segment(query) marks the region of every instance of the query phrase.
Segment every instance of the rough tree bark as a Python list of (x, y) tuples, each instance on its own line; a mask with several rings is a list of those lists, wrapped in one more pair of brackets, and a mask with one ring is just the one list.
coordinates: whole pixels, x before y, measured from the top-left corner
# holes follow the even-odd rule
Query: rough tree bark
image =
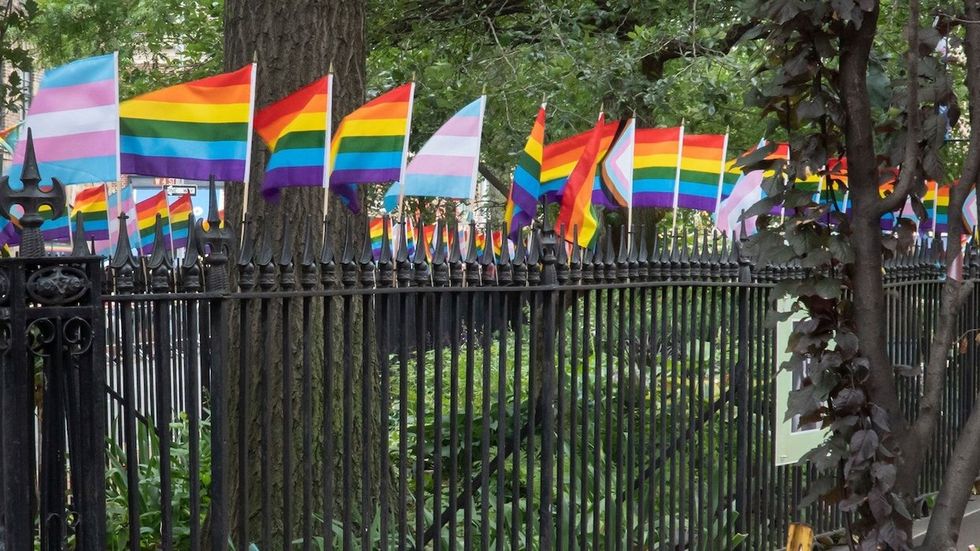
[[(230, 376), (230, 403), (231, 499), (236, 510), (231, 513), (233, 535), (238, 531), (239, 469), (246, 469), (249, 481), (249, 538), (257, 542), (260, 529), (260, 485), (272, 484), (273, 542), (278, 542), (282, 532), (282, 484), (292, 485), (292, 532), (295, 536), (302, 520), (302, 433), (300, 400), (303, 392), (300, 375), (302, 359), (301, 301), (294, 298), (288, 327), (282, 328), (282, 308), (277, 304), (270, 305), (270, 323), (258, 328), (256, 310), (252, 315), (250, 362), (239, 366), (239, 342), (233, 342), (229, 352)], [(364, 102), (366, 59), (364, 28), (365, 1), (361, 0), (225, 0), (225, 68), (231, 71), (252, 61), (254, 55), (258, 63), (256, 105), (259, 109), (327, 73), (332, 62), (334, 70), (333, 112), (334, 129), (341, 118)], [(277, 259), (282, 246), (284, 226), (295, 235), (293, 258), (297, 265), (301, 258), (304, 224), (309, 220), (318, 236), (322, 227), (322, 190), (313, 188), (284, 189), (279, 204), (268, 204), (259, 194), (268, 151), (256, 136), (253, 152), (247, 217), (254, 236), (268, 231)], [(282, 429), (283, 399), (281, 330), (291, 334), (289, 350), (294, 372), (291, 394), (293, 417), (293, 473), (282, 472)], [(324, 320), (321, 301), (313, 300), (312, 356), (314, 397), (321, 396), (323, 356), (322, 323), (331, 324), (333, 335), (341, 335), (340, 319)], [(272, 407), (272, 441), (267, 443), (273, 462), (271, 481), (261, 479), (258, 460), (261, 447), (261, 406)], [(322, 511), (320, 465), (323, 460), (334, 461), (334, 488), (340, 488), (340, 450), (326, 459), (318, 437), (313, 449), (315, 511)], [(379, 479), (377, 465), (360, 465), (360, 437), (365, 421), (358, 416), (354, 421), (354, 449), (345, 451), (353, 456), (355, 495), (359, 495), (360, 472), (367, 469), (375, 485)], [(336, 199), (331, 200), (327, 237), (332, 238), (336, 252), (341, 247), (349, 212)], [(241, 184), (230, 183), (226, 188), (226, 219), (232, 228), (241, 229), (243, 196)], [(343, 389), (340, 368), (333, 375), (333, 434), (339, 443), (341, 416), (339, 412)], [(236, 452), (240, 436), (236, 423), (244, 408), (248, 424), (247, 444), (250, 456), (248, 464), (239, 464)], [(313, 401), (314, 434), (319, 435), (325, 405), (316, 397)], [(364, 214), (352, 218), (355, 245), (362, 240), (366, 228)], [(387, 442), (387, 433), (380, 430), (380, 418), (366, 420), (374, 438)], [(263, 381), (260, 351), (268, 354), (271, 377)], [(239, 399), (241, 377), (248, 376), (248, 396), (244, 404)], [(273, 331), (273, 347), (260, 350), (264, 334)], [(355, 331), (354, 364), (359, 365), (360, 331)], [(354, 392), (354, 412), (360, 412), (360, 393)], [(338, 497), (334, 505), (334, 518), (338, 518), (342, 510)], [(360, 388), (359, 369), (355, 369), (354, 389)], [(236, 307), (230, 317), (234, 326), (240, 318)], [(356, 309), (354, 327), (360, 327), (360, 308)], [(233, 326), (228, 333), (237, 337), (238, 329)], [(266, 391), (271, 392), (272, 402), (266, 400)], [(377, 445), (373, 449), (384, 450), (386, 445)]]

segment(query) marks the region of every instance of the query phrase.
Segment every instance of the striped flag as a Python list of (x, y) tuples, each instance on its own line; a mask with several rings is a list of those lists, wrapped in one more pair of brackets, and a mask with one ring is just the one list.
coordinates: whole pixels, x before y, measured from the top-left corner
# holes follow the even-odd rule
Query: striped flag
[(610, 149), (605, 159), (602, 163), (602, 175), (604, 183), (603, 189), (609, 194), (617, 206), (632, 208), (632, 195), (634, 172), (635, 138), (635, 119), (631, 118)]
[(190, 194), (183, 194), (169, 205), (169, 216), (170, 220), (172, 244), (174, 249), (179, 249), (186, 248), (190, 230), (189, 221), (189, 215), (194, 211)]
[(672, 128), (645, 128), (637, 131), (635, 149), (633, 203), (634, 207), (648, 207), (673, 208), (674, 189), (677, 176), (678, 165), (682, 152), (681, 148), (683, 133), (683, 127)]
[(401, 180), (404, 172), (410, 132), (412, 109), (414, 99), (415, 83), (410, 82), (382, 94), (346, 116), (339, 125), (331, 141), (330, 176), (330, 189), (337, 193), (349, 208), (356, 213), (360, 210), (355, 185), (362, 184), (383, 184)]
[(971, 235), (973, 234), (977, 226), (977, 197), (976, 188), (974, 187), (970, 192), (965, 201), (963, 208), (962, 217), (966, 232)]
[(136, 207), (139, 235), (138, 248), (142, 254), (147, 255), (151, 253), (153, 248), (155, 239), (156, 219), (158, 213), (161, 217), (167, 246), (170, 247), (169, 212), (165, 189), (161, 191), (146, 199), (137, 203)]
[(115, 252), (115, 245), (118, 241), (119, 236), (118, 231), (118, 219), (121, 212), (127, 214), (127, 222), (128, 235), (131, 245), (138, 245), (138, 228), (136, 214), (136, 206), (134, 198), (132, 186), (126, 184), (108, 196), (108, 205), (110, 216), (110, 241), (112, 244), (111, 254)]
[(600, 113), (596, 124), (581, 156), (568, 178), (562, 197), (561, 204), (555, 227), (556, 232), (564, 232), (565, 241), (574, 241), (576, 230), (579, 246), (587, 247), (592, 241), (599, 225), (592, 204), (593, 185), (597, 168), (600, 145), (604, 128), (604, 114)]
[[(43, 178), (56, 178), (64, 184), (93, 183), (118, 180), (119, 171), (119, 114), (117, 53), (81, 59), (47, 71), (41, 78), (40, 86), (30, 106), (24, 125), (32, 131), (39, 170)], [(26, 142), (18, 141), (9, 175), (12, 182), (19, 182)]]
[[(763, 170), (755, 170), (748, 173), (744, 173), (739, 176), (732, 190), (732, 194), (720, 204), (715, 222), (717, 229), (736, 238), (740, 238), (741, 223), (739, 219), (742, 214), (763, 198), (762, 183), (764, 176)], [(756, 232), (756, 221), (757, 217), (753, 216), (745, 220), (745, 226), (748, 236)], [(756, 147), (762, 147), (766, 146), (763, 138)]]
[[(583, 154), (585, 148), (591, 137), (593, 130), (589, 130), (549, 144), (544, 146), (541, 171), (541, 183), (539, 199), (543, 197), (552, 202), (560, 202), (568, 179)], [(612, 121), (604, 124), (601, 129), (600, 140), (596, 157), (597, 161), (604, 156), (614, 138), (619, 127), (619, 121)], [(593, 189), (602, 184), (596, 180), (592, 185)]]
[(717, 206), (719, 191), (724, 179), (725, 157), (727, 153), (727, 135), (705, 134), (684, 134), (680, 176), (677, 187), (677, 207), (704, 211), (713, 213)]
[(0, 131), (0, 146), (8, 155), (13, 155), (16, 148), (16, 145), (19, 140), (20, 131), (24, 121), (22, 121)]
[(541, 185), (541, 178), (545, 128), (546, 104), (542, 103), (524, 149), (518, 158), (517, 165), (514, 170), (511, 188), (505, 209), (505, 219), (508, 235), (514, 235), (519, 234), (520, 230), (530, 224), (536, 214)]
[(384, 202), (386, 210), (391, 211), (400, 205), (402, 196), (425, 197), (440, 197), (466, 200), (474, 198), (480, 151), (486, 96), (482, 96), (460, 110), (442, 125), (422, 147), (407, 166), (403, 180), (392, 185), (385, 195)]
[(84, 219), (85, 232), (88, 238), (104, 242), (100, 248), (105, 249), (110, 238), (106, 189), (105, 183), (79, 191), (76, 195), (73, 208), (71, 213), (77, 227), (79, 215)]
[(327, 75), (257, 112), (255, 120), (256, 131), (272, 152), (267, 162), (265, 177), (262, 183), (262, 194), (268, 200), (277, 200), (281, 188), (291, 186), (325, 187), (329, 171), (329, 159), (326, 146), (330, 132), (332, 75)]
[(124, 174), (204, 180), (212, 176), (220, 180), (247, 181), (250, 156), (255, 84), (255, 63), (238, 70), (150, 92), (122, 102), (119, 107), (121, 136), (120, 141), (122, 168)]

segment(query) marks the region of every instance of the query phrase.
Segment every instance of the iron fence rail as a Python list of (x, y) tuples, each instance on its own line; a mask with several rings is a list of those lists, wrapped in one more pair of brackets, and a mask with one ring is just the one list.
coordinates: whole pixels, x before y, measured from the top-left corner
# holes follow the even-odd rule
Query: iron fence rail
[[(43, 548), (271, 549), (763, 549), (781, 546), (789, 522), (804, 521), (825, 532), (844, 525), (840, 513), (818, 504), (799, 506), (812, 473), (808, 466), (775, 466), (775, 439), (783, 405), (776, 402), (777, 335), (766, 319), (775, 282), (804, 275), (800, 265), (759, 266), (741, 254), (739, 245), (711, 235), (621, 239), (616, 247), (609, 230), (593, 249), (564, 249), (550, 232), (536, 231), (529, 242), (498, 258), (470, 243), (464, 256), (460, 242), (420, 244), (410, 259), (403, 239), (393, 257), (387, 235), (380, 260), (372, 259), (369, 241), (356, 245), (350, 226), (342, 244), (318, 243), (308, 229), (295, 252), (291, 235), (278, 255), (249, 232), (234, 266), (228, 266), (229, 235), (197, 229), (187, 256), (176, 266), (163, 248), (139, 260), (124, 245), (106, 266), (87, 256), (93, 288), (86, 298), (98, 346), (75, 350), (75, 368), (56, 361), (64, 344), (16, 348), (29, 334), (8, 340), (3, 352), (2, 480), (27, 501), (6, 495), (0, 510), (7, 550), (39, 537)], [(896, 364), (913, 368), (926, 359), (942, 283), (937, 248), (924, 246), (887, 262), (889, 354)], [(975, 341), (971, 337), (953, 349), (940, 426), (919, 487), (924, 494), (937, 488), (957, 434), (980, 389)], [(73, 471), (92, 459), (72, 440), (78, 429), (95, 422), (77, 407), (101, 401), (101, 419), (94, 425), (108, 444), (102, 513), (82, 489), (95, 479), (90, 466), (83, 481)], [(17, 315), (66, 323), (79, 312), (77, 304), (52, 305), (11, 291), (0, 310), (4, 331), (22, 331)], [(13, 447), (34, 415), (42, 417), (40, 466)], [(76, 373), (84, 363), (105, 376), (103, 387), (57, 386), (55, 372)], [(976, 329), (980, 298), (975, 293), (958, 318), (961, 335)], [(902, 400), (911, 415), (919, 389), (918, 375), (903, 377)], [(38, 270), (25, 259), (0, 260), (3, 277)], [(16, 393), (34, 385), (20, 374), (42, 370), (36, 405)], [(101, 523), (106, 545), (80, 537), (89, 522)], [(967, 267), (973, 280), (980, 272), (977, 251), (969, 249)], [(44, 266), (83, 262), (77, 257), (39, 259)], [(29, 503), (35, 479), (41, 482), (42, 503)], [(58, 438), (68, 430), (68, 450), (59, 455)]]

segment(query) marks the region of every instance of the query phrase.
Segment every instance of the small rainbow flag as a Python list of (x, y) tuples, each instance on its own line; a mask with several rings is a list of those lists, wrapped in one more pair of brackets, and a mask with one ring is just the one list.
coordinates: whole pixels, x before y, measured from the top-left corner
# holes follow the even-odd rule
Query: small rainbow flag
[(76, 195), (71, 215), (75, 220), (75, 225), (77, 229), (77, 221), (79, 216), (83, 217), (86, 236), (97, 241), (108, 241), (110, 236), (109, 231), (108, 209), (105, 183), (78, 191)]
[(508, 235), (517, 235), (523, 227), (528, 226), (536, 215), (538, 199), (540, 192), (545, 129), (546, 109), (546, 104), (542, 103), (525, 146), (518, 159), (512, 180), (512, 184), (505, 209), (505, 219)]
[(950, 184), (937, 186), (937, 198), (933, 205), (933, 213), (934, 225), (933, 230), (937, 236), (948, 231), (948, 213), (950, 197)]
[(172, 245), (174, 249), (186, 248), (190, 229), (188, 217), (193, 211), (191, 195), (185, 194), (180, 196), (173, 202), (169, 206), (169, 213), (171, 232)]
[(139, 236), (138, 248), (142, 254), (147, 255), (151, 253), (154, 245), (156, 222), (156, 218), (158, 214), (162, 217), (162, 222), (164, 229), (164, 234), (168, 241), (167, 246), (170, 246), (169, 239), (169, 213), (165, 189), (146, 199), (137, 203), (136, 208)]
[(206, 180), (211, 176), (223, 180), (247, 182), (250, 156), (255, 85), (255, 63), (238, 70), (150, 92), (121, 103), (119, 107), (122, 172), (126, 174)]
[(592, 241), (599, 225), (592, 206), (592, 196), (599, 158), (600, 143), (603, 138), (605, 124), (604, 114), (600, 112), (597, 122), (585, 147), (582, 154), (568, 178), (562, 196), (561, 205), (555, 227), (556, 232), (562, 232), (566, 241), (574, 241), (577, 232), (579, 246), (587, 247)]
[(21, 127), (23, 125), (23, 121), (22, 121), (0, 131), (0, 146), (8, 155), (13, 155), (18, 141)]
[(346, 116), (339, 125), (331, 141), (330, 172), (330, 185), (353, 211), (360, 211), (356, 191), (352, 186), (360, 184), (383, 184), (401, 180), (404, 172), (409, 139), (415, 83), (410, 82), (382, 94)]
[(375, 217), (371, 219), (369, 226), (369, 230), (372, 247), (372, 254), (375, 261), (379, 260), (381, 254), (384, 228), (384, 217)]
[(680, 176), (677, 186), (676, 207), (711, 212), (715, 212), (722, 191), (726, 162), (728, 136), (716, 134), (685, 134), (683, 140)]
[(404, 228), (406, 239), (406, 245), (408, 258), (413, 258), (416, 245), (415, 229), (414, 224), (410, 218), (406, 218), (404, 224)]
[(638, 129), (636, 136), (634, 167), (633, 207), (649, 207), (674, 208), (674, 191), (678, 167), (682, 154), (683, 126), (672, 128), (656, 128)]
[(280, 188), (292, 186), (324, 187), (327, 183), (327, 176), (329, 172), (329, 158), (326, 153), (327, 137), (330, 133), (332, 74), (328, 75), (300, 89), (286, 97), (258, 111), (255, 118), (255, 129), (271, 151), (262, 185), (263, 196), (268, 200), (277, 200)]
[[(541, 184), (539, 198), (544, 197), (553, 202), (560, 202), (569, 176), (584, 153), (585, 148), (591, 137), (593, 130), (589, 130), (544, 146), (541, 172)], [(613, 121), (603, 124), (600, 130), (600, 139), (596, 163), (604, 156), (617, 132), (619, 125), (619, 121)], [(593, 185), (593, 189), (602, 183), (595, 181)]]
[(53, 218), (51, 209), (45, 205), (40, 208), (40, 215), (44, 220), (40, 228), (45, 242), (57, 241), (64, 242), (70, 241), (71, 237), (69, 217), (66, 213), (57, 218)]
[(136, 209), (132, 186), (127, 184), (122, 186), (116, 191), (110, 194), (108, 198), (108, 206), (110, 214), (110, 242), (114, 244), (111, 254), (115, 252), (114, 245), (118, 240), (118, 219), (121, 212), (127, 215), (126, 221), (130, 244), (138, 244), (138, 228), (136, 214)]

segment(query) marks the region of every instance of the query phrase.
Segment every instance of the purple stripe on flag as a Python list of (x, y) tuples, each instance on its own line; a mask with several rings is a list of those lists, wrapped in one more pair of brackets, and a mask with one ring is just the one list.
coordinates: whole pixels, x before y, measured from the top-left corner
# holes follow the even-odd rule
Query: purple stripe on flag
[(523, 187), (516, 185), (512, 187), (512, 196), (514, 204), (522, 210), (520, 211), (535, 211), (538, 199), (531, 194)]
[(479, 136), (481, 129), (481, 120), (479, 116), (464, 116), (458, 115), (451, 118), (439, 129), (438, 134), (444, 136), (453, 136), (470, 137)]
[(648, 207), (673, 208), (673, 191), (668, 193), (654, 192), (634, 192), (633, 199), (633, 203), (634, 207)]
[(30, 108), (30, 114), (32, 115), (78, 109), (115, 104), (117, 99), (115, 82), (111, 80), (100, 81), (61, 87), (44, 88), (42, 93), (38, 93), (31, 103)]
[(678, 207), (683, 208), (706, 211), (709, 212), (714, 213), (716, 200), (714, 197), (709, 198), (707, 197), (692, 195), (684, 195), (682, 194), (678, 196)]
[(117, 143), (116, 131), (109, 130), (105, 131), (88, 132), (47, 138), (36, 138), (34, 141), (37, 158), (40, 162), (51, 162), (70, 159), (115, 155)]
[(307, 167), (282, 167), (267, 171), (262, 186), (263, 196), (268, 200), (276, 200), (279, 196), (279, 190), (284, 187), (322, 187), (323, 179), (323, 168), (319, 166), (311, 166)]
[(386, 168), (384, 169), (347, 169), (335, 170), (331, 172), (331, 186), (342, 184), (382, 184), (392, 182), (398, 180), (401, 172), (400, 168)]
[(472, 179), (474, 167), (474, 158), (442, 155), (419, 155), (413, 159), (407, 173), (412, 174), (420, 174), (446, 176), (460, 176)]
[(128, 174), (201, 180), (208, 180), (212, 174), (217, 180), (243, 181), (245, 173), (245, 160), (203, 160), (190, 158), (145, 156), (122, 153), (121, 158), (121, 173)]
[(514, 213), (511, 222), (511, 227), (512, 229), (508, 237), (515, 239), (520, 236), (521, 229), (531, 224), (535, 212), (524, 211), (522, 210)]

